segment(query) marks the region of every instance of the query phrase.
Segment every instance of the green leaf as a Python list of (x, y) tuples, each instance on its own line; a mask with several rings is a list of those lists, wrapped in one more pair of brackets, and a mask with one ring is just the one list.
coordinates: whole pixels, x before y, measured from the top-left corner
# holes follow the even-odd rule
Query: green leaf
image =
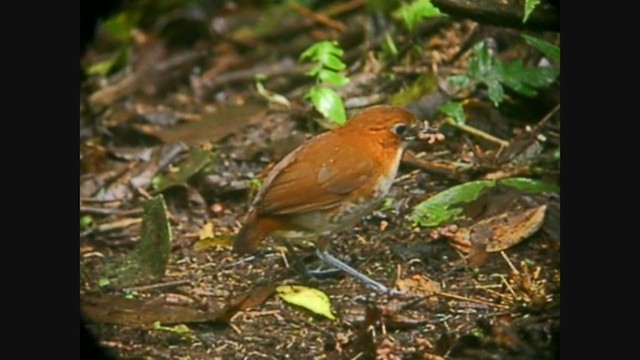
[(252, 178), (249, 183), (250, 187), (253, 189), (258, 190), (261, 188), (262, 184), (260, 180), (261, 179), (256, 178)]
[(470, 60), (469, 69), (469, 74), (471, 77), (478, 78), (486, 77), (493, 69), (493, 60), (491, 56), (488, 48), (484, 42), (480, 42), (474, 46), (473, 51), (474, 57)]
[(135, 290), (125, 290), (125, 298), (128, 299), (134, 299), (139, 296), (139, 293)]
[(321, 64), (316, 64), (308, 71), (304, 74), (311, 76), (316, 76), (323, 68)]
[(386, 198), (380, 208), (380, 211), (384, 211), (388, 210), (395, 209), (395, 202), (393, 198)]
[[(522, 60), (518, 60), (508, 63), (504, 63), (499, 60), (494, 60), (491, 56), (489, 50), (484, 42), (480, 42), (474, 46), (473, 51), (474, 55), (470, 61), (468, 74), (474, 82), (483, 83), (488, 87), (488, 96), (496, 107), (501, 103), (504, 97), (504, 90), (502, 84), (525, 96), (532, 97), (537, 95), (537, 89), (548, 85), (554, 82), (558, 74), (558, 70), (546, 67), (541, 67), (529, 68), (524, 66)], [(457, 84), (455, 85), (466, 85), (466, 79), (460, 76), (456, 77), (452, 77), (448, 80)]]
[(526, 22), (533, 11), (537, 6), (540, 2), (540, 0), (525, 0), (524, 10), (525, 14), (524, 13), (523, 23), (527, 23)]
[(556, 160), (560, 160), (560, 149), (557, 149), (554, 153), (554, 159)]
[(497, 181), (489, 180), (482, 180), (469, 182), (449, 188), (429, 198), (416, 206), (413, 211), (410, 217), (414, 224), (426, 227), (433, 227), (438, 226), (448, 221), (453, 220), (462, 213), (463, 209), (456, 206), (462, 204), (471, 202), (475, 200), (485, 191), (497, 185), (512, 187), (524, 191), (532, 193), (549, 192), (559, 192), (559, 188), (555, 185), (536, 180), (525, 178), (511, 178)]
[(177, 325), (172, 327), (162, 326), (160, 322), (158, 321), (157, 321), (153, 323), (152, 328), (156, 330), (164, 331), (173, 333), (181, 337), (191, 339), (195, 339), (190, 333), (191, 331), (186, 325), (182, 324)]
[(92, 216), (90, 215), (85, 215), (80, 218), (80, 228), (83, 230), (88, 230), (94, 227), (94, 221)]
[(314, 44), (304, 51), (300, 56), (300, 60), (304, 60), (309, 58), (315, 61), (319, 62), (324, 63), (323, 59), (324, 59), (330, 55), (341, 57), (344, 52), (338, 45), (337, 41), (322, 41)]
[(502, 101), (504, 97), (504, 90), (502, 86), (498, 81), (498, 80), (493, 79), (485, 82), (488, 88), (488, 94), (495, 107), (496, 106), (497, 108)]
[(263, 98), (267, 100), (269, 104), (276, 106), (280, 106), (284, 108), (288, 109), (292, 106), (289, 101), (286, 97), (282, 95), (268, 90), (264, 88), (264, 85), (260, 82), (256, 82), (256, 88), (258, 92)]
[(513, 90), (525, 96), (532, 97), (537, 95), (536, 88), (544, 87), (554, 82), (558, 74), (556, 69), (545, 67), (528, 68), (524, 66), (521, 60), (517, 60), (506, 64), (499, 61), (496, 62), (495, 73), (500, 81)]
[(500, 180), (499, 183), (501, 185), (507, 186), (532, 193), (552, 192), (556, 193), (560, 191), (560, 189), (557, 185), (537, 180), (526, 178), (507, 178), (509, 179)]
[(345, 69), (347, 65), (343, 63), (339, 58), (332, 54), (327, 54), (319, 59), (320, 62), (326, 67), (336, 71), (341, 71)]
[(110, 279), (106, 278), (101, 278), (100, 280), (99, 278), (98, 285), (100, 287), (105, 287), (110, 285), (111, 283)]
[(399, 53), (391, 35), (387, 32), (385, 35), (385, 41), (384, 45), (385, 45), (384, 49), (394, 57), (397, 57)]
[(152, 179), (152, 185), (154, 186), (155, 192), (161, 192), (171, 187), (186, 183), (190, 178), (199, 172), (209, 164), (215, 160), (216, 156), (212, 151), (199, 148), (192, 148), (186, 160), (179, 165), (179, 170), (176, 172), (157, 176)]
[(125, 42), (129, 40), (130, 34), (132, 29), (136, 26), (140, 16), (139, 12), (129, 11), (124, 11), (119, 13), (105, 21), (104, 21), (102, 25), (107, 32), (116, 39), (120, 41)]
[(283, 299), (286, 302), (303, 307), (317, 314), (322, 315), (332, 320), (337, 320), (331, 310), (331, 305), (328, 296), (323, 292), (317, 289), (296, 285), (282, 285), (275, 289), (279, 297)]
[(347, 66), (339, 59), (343, 54), (343, 50), (339, 48), (337, 42), (333, 41), (325, 41), (316, 43), (303, 52), (300, 57), (300, 61), (310, 59), (319, 64), (337, 71), (343, 70)]
[(463, 106), (458, 102), (454, 102), (450, 101), (437, 108), (440, 112), (452, 118), (456, 123), (460, 124), (464, 124), (466, 121)]
[(127, 65), (127, 48), (123, 47), (119, 52), (109, 59), (97, 62), (93, 64), (86, 69), (86, 74), (90, 76), (95, 75), (105, 76), (111, 73), (116, 70), (120, 69)]
[(323, 83), (327, 83), (331, 85), (338, 86), (343, 86), (349, 83), (349, 79), (340, 74), (330, 70), (323, 69), (318, 72), (318, 77)]
[(402, 20), (407, 29), (411, 32), (413, 32), (418, 23), (421, 19), (438, 17), (443, 16), (439, 9), (432, 4), (430, 0), (416, 0), (409, 4), (404, 4), (397, 10), (393, 13), (393, 17), (399, 20)]
[(560, 62), (560, 48), (546, 41), (530, 36), (522, 34), (523, 38), (532, 46), (543, 53), (547, 57), (553, 60)]
[(391, 96), (388, 101), (388, 105), (403, 106), (428, 94), (432, 94), (438, 91), (437, 76), (432, 72), (426, 72), (422, 74), (408, 87), (399, 91)]
[(484, 190), (496, 186), (496, 181), (480, 180), (470, 182), (450, 188), (435, 195), (424, 201), (416, 206), (410, 217), (414, 224), (418, 224), (425, 227), (434, 227), (453, 219), (457, 216), (462, 213), (463, 209), (452, 206), (462, 203), (467, 203), (477, 199)]
[(100, 61), (92, 65), (86, 70), (86, 74), (89, 75), (99, 75), (104, 76), (108, 74), (111, 70), (112, 69), (115, 62), (115, 57), (110, 59)]
[(310, 98), (316, 110), (322, 114), (326, 118), (339, 125), (342, 125), (346, 123), (346, 114), (343, 102), (339, 95), (331, 89), (323, 87), (315, 87), (315, 86), (310, 89), (305, 98)]
[(447, 80), (451, 86), (457, 89), (465, 88), (469, 85), (471, 81), (469, 77), (465, 75), (456, 75), (452, 76), (448, 76)]

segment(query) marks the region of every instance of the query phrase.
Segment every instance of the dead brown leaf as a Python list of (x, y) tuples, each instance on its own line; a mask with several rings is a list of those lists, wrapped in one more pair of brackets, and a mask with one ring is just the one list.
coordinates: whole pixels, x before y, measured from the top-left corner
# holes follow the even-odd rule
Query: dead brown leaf
[(472, 235), (482, 229), (490, 229), (493, 236), (487, 241), (486, 252), (498, 252), (509, 248), (527, 238), (537, 231), (541, 227), (545, 215), (546, 205), (542, 205), (537, 207), (521, 211), (504, 213), (488, 218), (468, 227), (458, 229), (455, 233), (450, 235), (449, 240), (452, 246), (461, 251), (466, 253), (470, 253), (472, 248)]
[(138, 299), (127, 299), (121, 296), (111, 295), (98, 298), (83, 297), (81, 304), (81, 311), (89, 323), (101, 323), (132, 326), (151, 326), (154, 322), (158, 321), (164, 324), (171, 324), (197, 322), (204, 317), (205, 319), (207, 314), (190, 307), (170, 305), (166, 303), (160, 303)]
[(400, 279), (396, 280), (396, 285), (400, 291), (414, 294), (428, 296), (432, 295), (441, 291), (441, 287), (438, 283), (420, 275), (414, 275), (413, 277), (406, 279)]
[(244, 310), (258, 306), (264, 303), (275, 291), (275, 289), (281, 284), (275, 283), (271, 283), (269, 284), (255, 287), (236, 297), (219, 312), (213, 321), (218, 321), (228, 323), (233, 316), (238, 312)]

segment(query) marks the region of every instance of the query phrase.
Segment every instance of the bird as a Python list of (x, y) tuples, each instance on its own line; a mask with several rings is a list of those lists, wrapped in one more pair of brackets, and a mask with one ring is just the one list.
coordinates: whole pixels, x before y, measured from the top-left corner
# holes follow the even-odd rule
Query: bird
[(384, 285), (366, 276), (330, 254), (323, 242), (318, 240), (336, 231), (353, 226), (378, 207), (388, 193), (397, 174), (403, 153), (409, 141), (415, 138), (423, 123), (412, 113), (400, 106), (378, 105), (364, 109), (349, 119), (345, 125), (320, 134), (308, 140), (287, 155), (270, 170), (253, 201), (245, 221), (234, 241), (233, 251), (240, 254), (254, 253), (262, 240), (268, 236), (283, 239), (290, 248), (290, 241), (308, 240), (316, 243), (316, 253), (321, 260), (357, 278), (375, 290), (386, 293), (392, 292)]

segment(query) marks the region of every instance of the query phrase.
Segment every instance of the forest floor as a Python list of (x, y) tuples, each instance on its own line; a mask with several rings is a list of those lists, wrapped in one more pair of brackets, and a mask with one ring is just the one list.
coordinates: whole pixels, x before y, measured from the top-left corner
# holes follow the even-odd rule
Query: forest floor
[[(86, 66), (103, 63), (81, 82), (80, 156), (80, 312), (100, 344), (113, 358), (188, 359), (558, 359), (560, 326), (560, 191), (528, 191), (508, 186), (494, 186), (461, 205), (455, 220), (427, 228), (412, 218), (416, 205), (444, 190), (473, 181), (525, 178), (560, 187), (560, 80), (539, 87), (528, 97), (506, 86), (500, 107), (495, 107), (489, 86), (477, 85), (455, 92), (446, 77), (465, 74), (478, 56), (477, 44), (484, 42), (492, 59), (534, 67), (550, 61), (521, 37), (523, 33), (558, 44), (560, 35), (540, 19), (538, 31), (498, 26), (469, 15), (421, 20), (411, 33), (398, 18), (367, 12), (366, 1), (335, 2), (308, 8), (301, 5), (207, 5), (196, 1), (166, 9), (159, 2), (127, 8), (98, 34), (81, 61)], [(305, 74), (310, 65), (297, 61), (301, 53), (315, 42), (336, 39), (343, 50), (349, 84), (337, 89), (350, 116), (369, 105), (392, 104), (407, 107), (445, 136), (442, 142), (413, 144), (402, 161), (400, 172), (384, 204), (352, 229), (331, 234), (331, 253), (379, 282), (416, 295), (397, 299), (374, 292), (353, 278), (343, 274), (307, 283), (292, 269), (287, 251), (276, 239), (268, 239), (253, 257), (231, 253), (231, 246), (266, 170), (305, 140), (332, 126), (302, 98), (314, 80)], [(112, 271), (137, 249), (142, 237), (147, 203), (160, 193), (165, 203), (172, 240), (161, 276), (119, 281)], [(288, 303), (276, 294), (276, 287), (286, 284), (306, 285), (328, 294), (335, 321)], [(465, 126), (453, 126), (438, 107), (449, 101), (459, 101), (464, 110)], [(263, 87), (290, 100), (289, 107), (270, 102), (255, 89), (257, 74), (264, 74)], [(311, 269), (320, 265), (312, 246), (301, 244), (299, 254)], [(478, 240), (473, 231), (488, 223), (495, 233)], [(455, 236), (471, 228), (470, 237)]]

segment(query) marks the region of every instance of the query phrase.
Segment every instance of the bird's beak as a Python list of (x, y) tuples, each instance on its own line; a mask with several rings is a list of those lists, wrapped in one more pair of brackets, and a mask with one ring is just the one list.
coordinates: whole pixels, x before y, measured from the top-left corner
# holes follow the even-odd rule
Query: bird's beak
[(421, 133), (423, 133), (426, 129), (424, 124), (425, 123), (417, 121), (419, 122), (414, 122), (409, 125), (403, 137), (406, 141), (413, 141), (417, 139)]

